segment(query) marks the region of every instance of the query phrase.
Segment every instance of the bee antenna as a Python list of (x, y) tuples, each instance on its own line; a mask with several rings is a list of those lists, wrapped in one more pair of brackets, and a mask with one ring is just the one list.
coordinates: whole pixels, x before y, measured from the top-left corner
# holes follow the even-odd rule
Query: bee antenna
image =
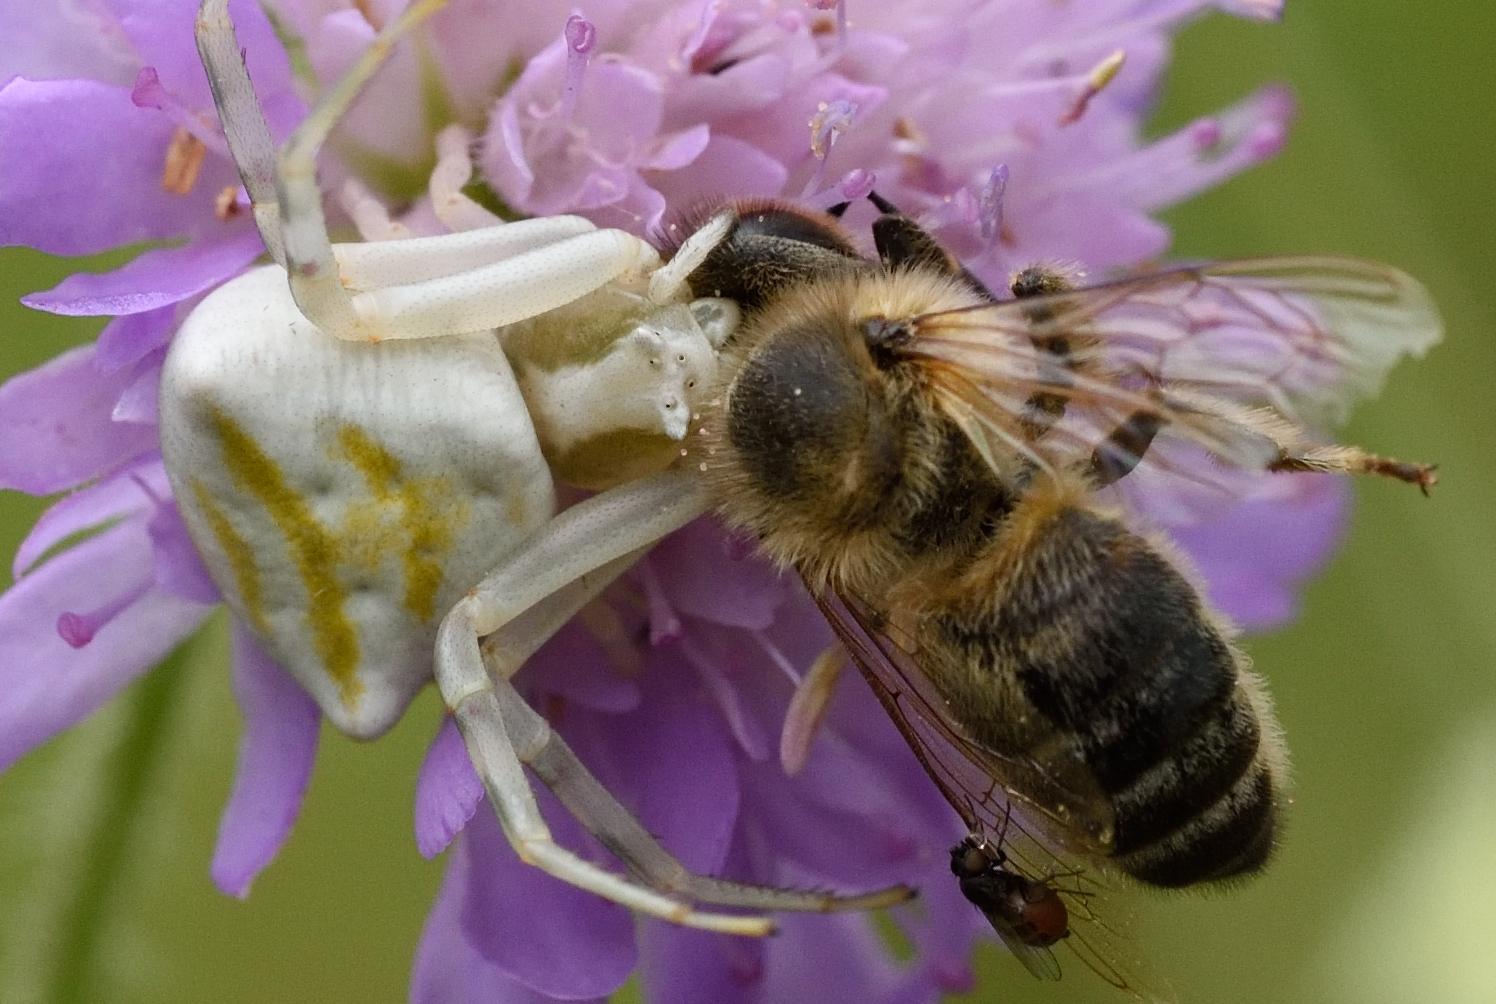
[(840, 220), (851, 205), (851, 201), (845, 201), (829, 207), (826, 211), (827, 215)]

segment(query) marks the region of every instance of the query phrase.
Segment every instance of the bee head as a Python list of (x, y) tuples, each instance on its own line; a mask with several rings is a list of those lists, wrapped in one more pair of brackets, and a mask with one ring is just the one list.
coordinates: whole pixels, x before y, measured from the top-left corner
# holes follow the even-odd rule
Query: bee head
[(854, 519), (885, 492), (903, 469), (902, 445), (892, 411), (896, 406), (870, 349), (864, 328), (871, 324), (832, 304), (801, 301), (795, 310), (773, 312), (764, 319), (729, 388), (725, 431), (730, 444), (759, 490), (781, 502), (816, 499), (842, 506), (845, 518)]

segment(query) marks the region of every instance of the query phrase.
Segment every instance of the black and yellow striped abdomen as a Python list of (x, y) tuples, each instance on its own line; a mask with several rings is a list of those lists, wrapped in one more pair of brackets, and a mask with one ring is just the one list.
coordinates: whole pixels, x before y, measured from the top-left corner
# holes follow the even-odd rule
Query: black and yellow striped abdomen
[(1120, 521), (1082, 505), (1078, 494), (1061, 489), (1029, 494), (925, 619), (919, 637), (926, 666), (973, 737), (1008, 759), (1035, 763), (1035, 777), (1054, 779), (1053, 787), (1018, 773), (1006, 781), (1035, 803), (1050, 808), (1109, 820), (1101, 845), (1114, 864), (1145, 883), (1174, 887), (1244, 875), (1261, 868), (1273, 846), (1283, 761), (1266, 702), (1220, 623), (1162, 547), (1129, 530)]

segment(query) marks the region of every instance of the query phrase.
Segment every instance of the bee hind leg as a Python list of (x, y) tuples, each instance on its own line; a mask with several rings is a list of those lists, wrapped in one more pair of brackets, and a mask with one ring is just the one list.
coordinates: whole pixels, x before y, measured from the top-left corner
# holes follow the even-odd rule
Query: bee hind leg
[(1283, 451), (1280, 457), (1269, 464), (1269, 470), (1296, 472), (1356, 473), (1388, 477), (1418, 486), (1426, 496), (1430, 488), (1437, 483), (1437, 465), (1405, 462), (1368, 453), (1356, 447), (1336, 445)]

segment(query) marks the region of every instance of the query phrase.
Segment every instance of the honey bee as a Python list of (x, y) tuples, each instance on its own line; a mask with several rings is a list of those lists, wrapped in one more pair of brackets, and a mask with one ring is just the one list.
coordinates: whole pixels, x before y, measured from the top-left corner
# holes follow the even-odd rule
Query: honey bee
[[(1437, 341), (1440, 321), (1419, 284), (1391, 268), (1340, 258), (1265, 259), (1159, 271), (1083, 288), (1059, 269), (1036, 265), (1013, 277), (1012, 299), (1001, 301), (911, 219), (874, 193), (876, 262), (863, 256), (837, 220), (771, 201), (736, 205), (732, 230), (688, 277), (694, 294), (736, 300), (744, 319), (724, 348), (718, 380), (695, 415), (685, 454), (707, 480), (725, 522), (752, 534), (767, 557), (798, 572), (919, 759), (975, 836), (952, 859), (964, 892), (998, 927), (1039, 976), (1050, 970), (1020, 925), (1064, 929), (1066, 900), (1092, 915), (1089, 893), (1071, 894), (1013, 870), (1002, 847), (1026, 840), (1035, 876), (1050, 862), (1076, 863), (1075, 875), (1120, 874), (1147, 885), (1180, 888), (1258, 872), (1273, 851), (1286, 785), (1284, 749), (1268, 697), (1187, 564), (1130, 501), (1139, 480), (1236, 499), (1276, 471), (1370, 472), (1429, 488), (1434, 470), (1316, 441), (1314, 430), (1341, 418), (1350, 398), (1374, 392), (1390, 363)], [(1093, 969), (1136, 997), (1149, 993), (1100, 949), (1086, 956)]]

